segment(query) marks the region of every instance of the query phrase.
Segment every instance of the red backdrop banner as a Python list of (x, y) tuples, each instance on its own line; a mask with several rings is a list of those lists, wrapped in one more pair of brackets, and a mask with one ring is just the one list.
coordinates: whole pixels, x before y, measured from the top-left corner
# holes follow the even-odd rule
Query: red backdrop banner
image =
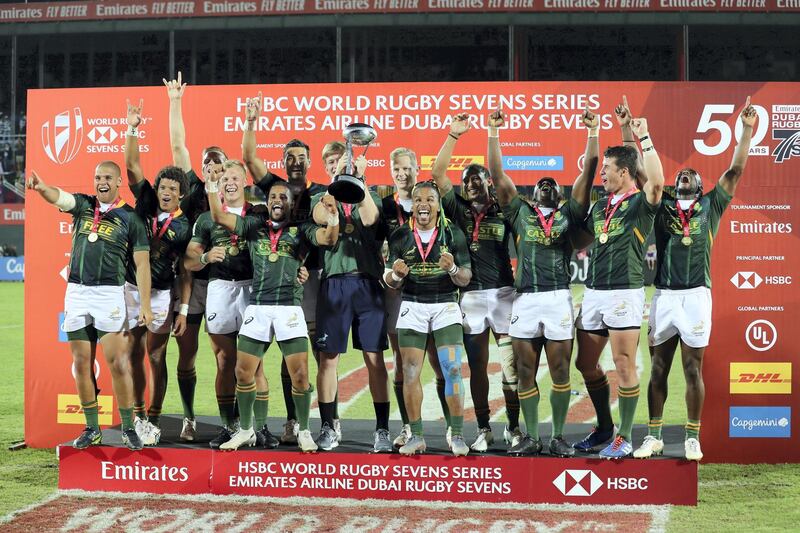
[[(221, 145), (231, 157), (240, 157), (245, 99), (262, 91), (265, 110), (258, 128), (259, 155), (280, 174), (282, 145), (297, 136), (312, 148), (311, 180), (327, 182), (320, 156), (324, 143), (341, 138), (341, 129), (350, 122), (370, 122), (379, 134), (368, 154), (368, 183), (391, 184), (388, 155), (395, 146), (410, 146), (419, 155), (423, 179), (428, 178), (432, 160), (446, 136), (450, 116), (459, 111), (473, 113), (475, 127), (458, 141), (450, 178), (458, 181), (460, 169), (472, 162), (486, 163), (486, 115), (501, 105), (509, 117), (509, 128), (500, 133), (506, 171), (519, 184), (529, 185), (547, 174), (568, 185), (579, 173), (586, 135), (579, 117), (585, 106), (600, 114), (601, 146), (619, 144), (620, 135), (612, 112), (625, 93), (635, 115), (646, 116), (669, 183), (678, 169), (690, 165), (711, 185), (729, 165), (739, 131), (737, 116), (749, 94), (759, 114), (746, 171), (733, 202), (723, 219), (713, 252), (714, 328), (704, 367), (707, 394), (703, 420), (703, 448), (709, 461), (797, 461), (800, 457), (796, 385), (800, 358), (794, 348), (799, 340), (791, 325), (789, 310), (798, 304), (798, 293), (790, 266), (798, 261), (798, 189), (795, 178), (800, 170), (800, 83), (639, 83), (518, 82), (512, 83), (454, 83), (222, 86), (188, 87), (183, 100), (188, 146), (196, 166), (203, 146)], [(171, 163), (168, 132), (168, 101), (164, 87), (29, 90), (28, 169), (35, 169), (45, 181), (72, 191), (91, 192), (94, 166), (104, 158), (123, 164), (126, 99), (144, 99), (144, 119), (139, 131), (144, 171), (151, 179), (160, 167)], [(25, 346), (26, 440), (31, 446), (51, 446), (76, 435), (82, 418), (76, 408), (69, 350), (59, 329), (70, 243), (70, 217), (31, 196), (26, 219), (26, 342)], [(108, 371), (99, 360), (100, 387), (108, 397), (100, 399), (106, 424), (116, 417)]]

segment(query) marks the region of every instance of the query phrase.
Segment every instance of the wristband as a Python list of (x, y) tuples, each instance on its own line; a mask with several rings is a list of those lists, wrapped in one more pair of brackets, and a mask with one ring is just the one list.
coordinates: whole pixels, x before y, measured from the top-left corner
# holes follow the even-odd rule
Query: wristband
[(448, 274), (452, 276), (457, 274), (459, 270), (459, 269), (458, 265), (454, 264), (448, 271)]
[(138, 133), (137, 128), (136, 126), (129, 125), (127, 130), (126, 132), (126, 136), (131, 137), (138, 137)]
[(205, 265), (209, 264), (208, 260), (207, 259), (207, 253), (208, 252), (204, 253), (200, 256), (199, 260), (201, 264)]
[(209, 180), (205, 182), (205, 189), (207, 193), (218, 193), (219, 191), (219, 186), (217, 181), (213, 181)]
[(189, 309), (189, 305), (187, 304), (180, 304), (179, 309), (179, 314), (183, 316), (187, 316), (188, 314)]
[[(489, 127), (487, 131), (488, 134), (488, 138), (498, 138), (499, 140), (499, 129), (495, 127)], [(494, 130), (494, 132), (491, 131)]]
[(649, 137), (644, 137), (645, 140), (643, 141), (640, 140), (641, 146), (643, 151), (647, 151), (651, 149), (653, 149), (654, 146), (652, 140), (651, 141)]
[(655, 148), (652, 146), (649, 147), (641, 149), (643, 153), (646, 154), (650, 152), (655, 152)]
[(599, 125), (598, 127), (590, 128), (588, 130), (588, 137), (591, 138), (597, 138), (599, 135)]
[(649, 139), (649, 135), (644, 135), (638, 140), (643, 143), (647, 140)]
[(455, 135), (451, 132), (447, 135), (457, 141), (459, 138), (460, 137)]
[(391, 273), (391, 277), (394, 282), (402, 282), (404, 278), (402, 277), (397, 276), (393, 270)]
[(334, 214), (328, 214), (327, 222), (327, 226), (332, 227), (338, 226), (339, 224), (339, 218), (338, 213)]

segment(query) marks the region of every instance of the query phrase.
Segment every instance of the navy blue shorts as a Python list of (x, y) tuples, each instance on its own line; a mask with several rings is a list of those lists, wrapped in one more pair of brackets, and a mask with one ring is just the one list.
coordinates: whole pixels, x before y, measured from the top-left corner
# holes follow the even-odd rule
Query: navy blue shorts
[(377, 280), (364, 277), (358, 274), (346, 274), (327, 278), (322, 281), (317, 301), (317, 320), (315, 348), (328, 353), (346, 353), (348, 346), (348, 339), (351, 328), (353, 332), (353, 345), (355, 349), (370, 352), (378, 352), (388, 349), (388, 343), (383, 291)]

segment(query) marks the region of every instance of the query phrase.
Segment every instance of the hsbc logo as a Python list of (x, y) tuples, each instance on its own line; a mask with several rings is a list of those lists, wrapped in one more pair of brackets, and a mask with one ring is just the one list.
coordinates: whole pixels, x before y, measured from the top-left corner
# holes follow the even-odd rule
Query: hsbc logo
[(565, 470), (556, 477), (553, 483), (558, 490), (565, 496), (572, 496), (587, 497), (593, 495), (597, 490), (603, 486), (602, 480), (590, 470)]
[(749, 347), (754, 350), (760, 352), (765, 352), (772, 348), (776, 343), (778, 334), (776, 328), (769, 320), (756, 320), (750, 323), (747, 328), (745, 334), (746, 341)]
[(68, 163), (76, 157), (81, 146), (83, 133), (83, 118), (80, 108), (76, 107), (71, 111), (64, 111), (42, 124), (41, 131), (42, 146), (48, 158), (53, 162), (60, 165)]
[(110, 126), (97, 126), (91, 129), (88, 136), (91, 141), (96, 144), (110, 144), (118, 138), (118, 135), (114, 128)]
[(736, 273), (730, 278), (730, 282), (739, 289), (754, 289), (760, 286), (762, 283), (768, 285), (792, 285), (792, 276), (784, 276), (774, 275), (762, 277), (756, 272), (741, 271)]

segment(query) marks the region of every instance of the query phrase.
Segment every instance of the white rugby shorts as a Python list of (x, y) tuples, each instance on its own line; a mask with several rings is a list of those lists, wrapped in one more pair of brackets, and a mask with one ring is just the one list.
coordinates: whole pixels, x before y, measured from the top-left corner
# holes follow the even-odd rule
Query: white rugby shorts
[(243, 323), (243, 314), (249, 303), (250, 294), (252, 289), (252, 280), (232, 281), (217, 279), (208, 283), (205, 311), (206, 328), (209, 334), (228, 334), (238, 332)]
[(706, 347), (709, 343), (712, 321), (712, 304), (711, 291), (706, 286), (688, 289), (678, 290), (656, 289), (653, 298), (650, 310), (648, 326), (648, 342), (650, 346), (658, 346), (676, 335), (685, 343), (692, 348), (699, 348)]
[[(153, 289), (151, 292), (151, 310), (153, 315), (153, 319), (148, 329), (150, 332), (162, 334), (170, 332), (172, 323), (172, 307), (171, 303), (172, 299), (170, 290), (159, 290)], [(135, 329), (138, 325), (138, 317), (141, 310), (140, 294), (136, 285), (126, 282), (125, 285), (125, 299), (127, 311), (128, 329)]]
[(244, 313), (244, 321), (239, 332), (240, 334), (262, 342), (283, 341), (298, 338), (308, 338), (308, 331), (302, 306), (254, 305), (248, 305)]
[(515, 290), (512, 286), (491, 289), (477, 290), (462, 292), (460, 305), (462, 310), (464, 333), (476, 335), (482, 333), (488, 328), (499, 334), (508, 334), (510, 327)]
[(607, 329), (621, 329), (640, 328), (642, 324), (645, 295), (644, 288), (630, 289), (597, 290), (586, 288), (580, 312), (576, 322), (576, 328), (589, 331)]
[(90, 286), (74, 283), (69, 283), (65, 294), (63, 330), (68, 333), (79, 330), (92, 324), (98, 330), (106, 332), (118, 332), (127, 330), (127, 315), (124, 290), (124, 286), (112, 286), (106, 285)]
[(514, 298), (509, 336), (522, 339), (533, 339), (542, 337), (553, 341), (569, 340), (573, 338), (574, 309), (572, 303), (572, 297), (569, 289), (532, 293), (517, 293)]
[(423, 303), (407, 301), (402, 301), (398, 321), (397, 319), (396, 329), (410, 329), (417, 332), (424, 333), (430, 333), (450, 325), (457, 324), (462, 324), (462, 315), (461, 310), (458, 304), (454, 302), (438, 303)]

